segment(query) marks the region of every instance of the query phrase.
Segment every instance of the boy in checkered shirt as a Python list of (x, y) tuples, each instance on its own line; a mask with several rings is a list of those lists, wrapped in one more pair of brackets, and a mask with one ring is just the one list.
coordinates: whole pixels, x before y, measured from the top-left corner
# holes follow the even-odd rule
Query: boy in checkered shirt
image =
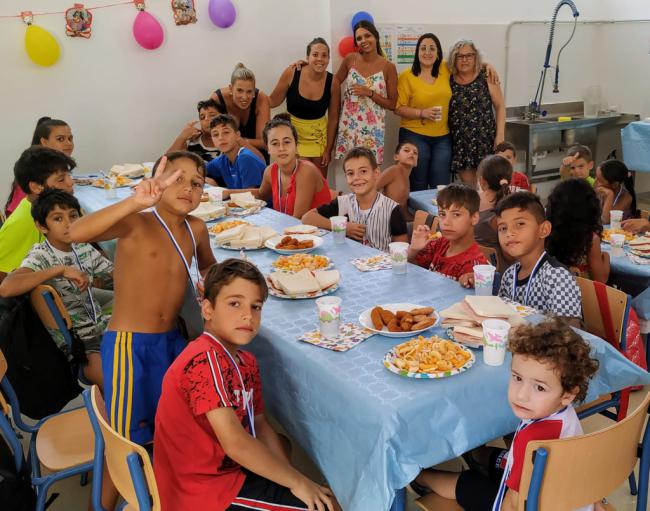
[(581, 294), (574, 277), (567, 268), (545, 252), (545, 241), (552, 229), (550, 222), (546, 220), (544, 209), (538, 196), (529, 192), (517, 192), (506, 197), (496, 205), (497, 226), (500, 246), (505, 254), (517, 261), (504, 272), (499, 289), (498, 296), (532, 307), (543, 313), (549, 313), (566, 319), (575, 326), (579, 326), (582, 313)]

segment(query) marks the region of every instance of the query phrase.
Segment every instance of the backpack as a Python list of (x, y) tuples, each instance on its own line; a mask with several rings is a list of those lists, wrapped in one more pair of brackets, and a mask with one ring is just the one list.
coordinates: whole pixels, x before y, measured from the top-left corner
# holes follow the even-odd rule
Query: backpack
[[(59, 349), (31, 306), (28, 294), (12, 298), (0, 298), (0, 347), (8, 363), (7, 376), (17, 395), (22, 413), (33, 419), (38, 420), (61, 410), (71, 400), (80, 394), (82, 390), (77, 379), (78, 369), (80, 361), (78, 339), (74, 342), (70, 357)], [(80, 349), (83, 355), (83, 345)]]
[(4, 438), (0, 434), (0, 500), (3, 504), (2, 511), (30, 511), (34, 509), (36, 504), (36, 493), (31, 485), (28, 464), (24, 462), (22, 471), (19, 473), (16, 469), (14, 458), (11, 451)]

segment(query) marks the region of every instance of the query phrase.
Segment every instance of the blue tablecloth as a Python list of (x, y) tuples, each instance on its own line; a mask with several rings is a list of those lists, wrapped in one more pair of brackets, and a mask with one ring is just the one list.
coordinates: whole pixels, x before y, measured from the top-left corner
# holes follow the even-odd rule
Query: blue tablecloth
[[(296, 341), (301, 334), (318, 326), (314, 300), (286, 300), (270, 297), (263, 310), (262, 328), (250, 347), (260, 363), (266, 408), (308, 453), (328, 480), (344, 509), (348, 511), (389, 510), (396, 492), (414, 479), (421, 469), (455, 457), (471, 448), (512, 431), (518, 422), (507, 403), (509, 361), (499, 368), (484, 365), (481, 351), (476, 351), (477, 361), (471, 369), (459, 375), (439, 380), (418, 380), (401, 377), (386, 370), (381, 362), (386, 352), (401, 340), (374, 336), (344, 354)], [(362, 311), (379, 303), (408, 302), (431, 305), (440, 310), (462, 299), (467, 292), (454, 281), (412, 265), (405, 275), (394, 275), (390, 270), (362, 273), (349, 263), (352, 258), (370, 256), (378, 252), (350, 240), (336, 246), (328, 233), (317, 252), (331, 257), (342, 276), (341, 286), (335, 293), (342, 298), (343, 320), (355, 322)], [(588, 398), (631, 385), (650, 383), (650, 375), (633, 364), (600, 339), (584, 334), (591, 343), (602, 367), (591, 384)], [(268, 209), (247, 219), (259, 225), (272, 225), (277, 231), (296, 223), (295, 219)], [(85, 210), (94, 210), (109, 203), (102, 195), (86, 187), (75, 191)], [(265, 274), (279, 255), (268, 250), (246, 252)], [(215, 249), (217, 259), (238, 256), (238, 252)], [(434, 329), (433, 333), (443, 334), (443, 329)]]
[[(610, 277), (609, 281), (612, 285), (615, 284), (630, 295), (635, 296), (646, 290), (650, 285), (650, 265), (640, 265), (634, 263), (625, 255), (615, 257), (611, 255), (611, 245), (602, 242), (601, 247), (603, 251), (610, 252)], [(650, 316), (650, 309), (648, 309), (646, 315)], [(625, 252), (629, 251), (626, 245)]]
[(650, 122), (646, 121), (636, 121), (629, 124), (621, 130), (621, 139), (624, 162), (631, 171), (646, 172), (650, 172)]
[(431, 189), (427, 190), (423, 190), (409, 193), (408, 205), (409, 209), (413, 211), (422, 210), (426, 211), (434, 215), (438, 215), (438, 209), (437, 204), (433, 205), (432, 200), (436, 199), (438, 191), (435, 189)]

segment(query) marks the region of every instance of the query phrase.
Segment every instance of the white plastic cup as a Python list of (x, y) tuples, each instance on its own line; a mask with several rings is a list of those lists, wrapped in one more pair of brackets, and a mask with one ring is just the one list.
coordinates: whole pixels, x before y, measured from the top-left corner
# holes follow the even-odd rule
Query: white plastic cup
[(408, 252), (409, 244), (405, 242), (393, 242), (389, 244), (389, 250), (392, 266), (392, 270), (394, 274), (404, 274), (407, 272)]
[(337, 338), (339, 334), (341, 306), (341, 298), (334, 296), (319, 297), (315, 302), (317, 307), (319, 320), (319, 326), (321, 337), (327, 339), (333, 339)]
[(625, 234), (610, 234), (610, 240), (612, 248), (611, 252), (612, 256), (624, 256), (624, 250), (623, 248), (625, 240)]
[(432, 108), (434, 112), (435, 115), (434, 122), (438, 122), (442, 121), (442, 115), (443, 107), (441, 106), (433, 106)]
[(495, 319), (489, 319), (482, 322), (483, 333), (484, 353), (484, 362), (488, 365), (495, 366), (499, 366), (503, 364), (505, 357), (508, 334), (511, 325), (506, 321)]
[(610, 217), (611, 229), (615, 230), (620, 229), (621, 229), (621, 224), (623, 215), (623, 211), (621, 210), (611, 210), (610, 213)]
[(345, 243), (346, 234), (347, 218), (346, 216), (334, 216), (330, 218), (331, 225), (331, 229), (334, 239), (334, 243), (341, 244)]
[(104, 177), (104, 188), (106, 195), (106, 199), (116, 199), (116, 179), (112, 176), (110, 177)]
[(495, 271), (495, 267), (488, 264), (482, 264), (473, 266), (474, 278), (475, 296), (491, 296), (493, 291), (493, 287)]

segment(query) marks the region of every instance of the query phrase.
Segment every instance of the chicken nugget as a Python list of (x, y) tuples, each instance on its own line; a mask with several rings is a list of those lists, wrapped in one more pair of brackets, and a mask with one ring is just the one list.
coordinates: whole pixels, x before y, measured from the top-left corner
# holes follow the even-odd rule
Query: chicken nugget
[(417, 315), (413, 316), (412, 316), (414, 321), (412, 322), (417, 323), (423, 321), (429, 318), (429, 316), (420, 314)]
[(389, 322), (396, 318), (395, 316), (396, 315), (391, 312), (384, 309), (380, 309), (382, 310), (380, 311), (384, 324), (388, 325)]
[(387, 325), (389, 332), (402, 332), (402, 330), (400, 327), (396, 318), (393, 318)]
[(400, 321), (400, 327), (402, 331), (410, 331), (411, 329), (412, 322), (407, 321), (403, 319), (403, 320)]
[(428, 316), (432, 314), (435, 310), (431, 307), (424, 307), (422, 308), (417, 308), (410, 311), (410, 312), (413, 316), (418, 315), (424, 315)]
[(401, 311), (397, 311), (395, 314), (397, 318), (397, 319), (401, 321), (401, 320), (405, 315), (409, 314), (408, 312), (399, 310)]
[(384, 325), (383, 320), (382, 322), (381, 312), (380, 314), (381, 309), (380, 307), (376, 307), (372, 309), (371, 314), (371, 318), (373, 325), (376, 330), (382, 330)]
[(413, 331), (431, 327), (435, 324), (435, 319), (433, 318), (428, 318), (424, 320), (417, 323), (415, 323), (411, 326), (411, 330)]

